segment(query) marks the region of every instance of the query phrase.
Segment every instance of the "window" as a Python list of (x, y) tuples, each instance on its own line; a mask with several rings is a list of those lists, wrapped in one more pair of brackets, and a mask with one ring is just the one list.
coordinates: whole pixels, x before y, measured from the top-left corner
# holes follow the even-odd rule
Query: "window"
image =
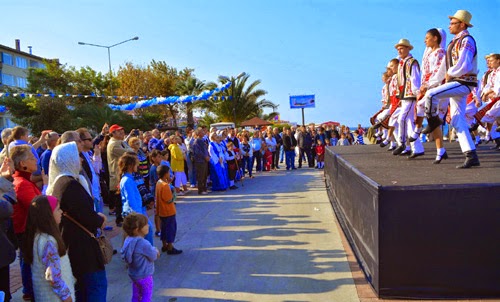
[(15, 79), (13, 75), (2, 73), (2, 85), (15, 86), (16, 86)]
[(42, 63), (37, 61), (31, 60), (30, 61), (30, 67), (34, 68), (38, 68), (45, 69), (45, 65)]
[(6, 53), (2, 53), (2, 62), (5, 64), (9, 65), (13, 65), (13, 56), (10, 54)]
[(26, 69), (28, 66), (27, 59), (22, 57), (16, 57), (16, 66), (19, 68)]
[(20, 88), (27, 88), (27, 80), (26, 78), (18, 77), (17, 78), (17, 86)]

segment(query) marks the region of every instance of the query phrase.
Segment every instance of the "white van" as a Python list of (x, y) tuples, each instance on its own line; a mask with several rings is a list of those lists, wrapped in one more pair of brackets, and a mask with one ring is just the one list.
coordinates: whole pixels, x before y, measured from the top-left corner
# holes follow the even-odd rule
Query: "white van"
[(227, 128), (235, 128), (235, 124), (231, 122), (223, 122), (219, 123), (215, 123), (210, 125), (210, 130), (213, 127), (217, 129), (218, 130), (223, 130)]

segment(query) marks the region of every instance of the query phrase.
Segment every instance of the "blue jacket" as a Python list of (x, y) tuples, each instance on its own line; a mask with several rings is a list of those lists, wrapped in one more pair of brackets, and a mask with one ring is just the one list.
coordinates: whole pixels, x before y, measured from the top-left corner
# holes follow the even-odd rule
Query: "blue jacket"
[(145, 239), (141, 237), (126, 237), (122, 248), (120, 252), (123, 260), (128, 264), (128, 273), (131, 279), (135, 281), (153, 275), (154, 271), (154, 262), (158, 256), (158, 250)]
[(138, 189), (133, 175), (129, 173), (124, 173), (120, 182), (120, 188), (121, 196), (123, 207), (123, 212), (125, 215), (133, 211), (142, 214), (146, 214), (147, 211), (145, 207), (142, 206), (142, 198)]

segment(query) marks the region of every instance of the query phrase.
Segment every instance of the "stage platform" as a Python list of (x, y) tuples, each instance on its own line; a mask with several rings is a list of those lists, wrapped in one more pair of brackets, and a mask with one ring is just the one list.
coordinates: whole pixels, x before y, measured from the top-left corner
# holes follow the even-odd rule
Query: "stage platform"
[(468, 169), (455, 169), (465, 160), (458, 143), (445, 143), (449, 158), (438, 165), (432, 164), (436, 153), (434, 143), (425, 143), (426, 155), (410, 160), (405, 156), (396, 156), (377, 145), (329, 147), (326, 152), (325, 173), (328, 195), (345, 234), (348, 239), (367, 278), (380, 298), (435, 299), (500, 298), (500, 151), (489, 150), (492, 144), (478, 146), (478, 153), (481, 166)]

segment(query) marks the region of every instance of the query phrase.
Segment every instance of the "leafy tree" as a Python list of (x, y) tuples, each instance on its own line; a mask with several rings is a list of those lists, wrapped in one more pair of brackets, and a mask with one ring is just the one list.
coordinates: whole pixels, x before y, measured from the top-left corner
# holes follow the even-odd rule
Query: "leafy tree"
[[(224, 84), (231, 80), (232, 84), (228, 89), (219, 94), (216, 98), (224, 97), (224, 100), (211, 100), (204, 102), (201, 106), (208, 111), (214, 113), (217, 117), (218, 120), (226, 122), (233, 122), (237, 125), (244, 121), (256, 116), (259, 116), (264, 108), (271, 108), (275, 109), (279, 106), (272, 102), (261, 98), (268, 93), (264, 90), (256, 88), (262, 81), (257, 80), (247, 85), (250, 75), (246, 74), (236, 80), (234, 77), (230, 79), (220, 76), (218, 81), (223, 84)], [(214, 82), (206, 85), (211, 88), (215, 86)]]
[[(168, 65), (163, 61), (157, 61), (153, 60), (146, 68), (140, 66), (136, 66), (131, 63), (126, 63), (124, 67), (119, 69), (117, 77), (120, 82), (120, 87), (117, 92), (122, 95), (135, 96), (147, 95), (148, 96), (171, 96), (176, 94), (176, 86), (180, 76), (177, 69)], [(147, 113), (150, 119), (154, 117), (152, 113), (161, 114), (165, 120), (170, 116), (177, 127), (178, 104), (170, 104), (163, 106), (156, 106), (150, 110), (143, 109), (135, 113), (143, 119), (142, 115)], [(126, 100), (128, 103), (130, 100)]]
[(45, 97), (32, 97), (22, 98), (19, 96), (15, 97), (11, 96), (2, 99), (2, 104), (6, 106), (13, 117), (13, 121), (18, 124), (25, 126), (30, 129), (34, 133), (39, 133), (44, 130), (48, 129), (60, 132), (70, 129), (73, 121), (71, 114), (66, 105), (57, 98)]
[[(203, 91), (205, 87), (204, 82), (194, 77), (188, 77), (187, 79), (178, 82), (177, 88), (178, 94), (183, 95), (197, 95)], [(195, 103), (189, 102), (185, 104), (187, 120), (187, 126), (193, 128), (194, 128), (194, 122), (193, 109), (200, 106)]]

